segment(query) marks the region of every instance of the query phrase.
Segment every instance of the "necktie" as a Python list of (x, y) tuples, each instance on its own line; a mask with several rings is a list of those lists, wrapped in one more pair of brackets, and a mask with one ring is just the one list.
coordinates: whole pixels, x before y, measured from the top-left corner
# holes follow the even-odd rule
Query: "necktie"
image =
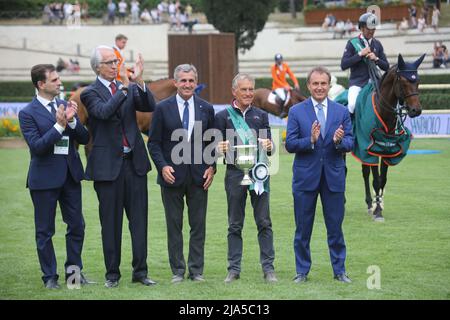
[[(123, 123), (122, 126), (122, 143), (124, 147), (130, 147), (124, 131), (123, 128)], [(111, 91), (113, 96), (116, 93), (117, 89), (116, 83), (112, 82), (110, 84)]]
[(48, 106), (50, 107), (51, 111), (51, 112), (56, 118), (56, 109), (53, 101), (49, 103)]
[(189, 126), (189, 104), (186, 100), (185, 102), (184, 105), (183, 117), (182, 121), (183, 127), (185, 130), (188, 130)]
[(320, 124), (320, 129), (322, 137), (323, 139), (325, 135), (325, 131), (326, 127), (325, 128), (326, 123), (325, 114), (323, 109), (323, 105), (320, 103), (316, 105), (316, 106), (318, 110), (317, 115), (318, 120)]
[(112, 93), (113, 96), (116, 92), (117, 90), (117, 87), (115, 83), (113, 81), (112, 83), (111, 81), (110, 86)]

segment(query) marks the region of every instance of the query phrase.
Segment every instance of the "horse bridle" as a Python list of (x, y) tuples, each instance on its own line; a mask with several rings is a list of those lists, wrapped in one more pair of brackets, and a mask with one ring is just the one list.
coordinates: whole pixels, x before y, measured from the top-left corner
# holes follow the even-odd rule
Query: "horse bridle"
[[(387, 111), (392, 111), (395, 115), (397, 119), (396, 124), (396, 128), (399, 127), (403, 129), (406, 118), (408, 114), (409, 107), (406, 102), (406, 99), (412, 96), (420, 95), (418, 91), (413, 92), (407, 95), (404, 94), (404, 89), (400, 82), (400, 77), (398, 65), (395, 72), (397, 77), (394, 80), (394, 92), (397, 98), (397, 103), (395, 107), (391, 108), (390, 109), (389, 104), (380, 93), (378, 86), (377, 89), (377, 95), (381, 100), (380, 107), (389, 110)], [(403, 72), (415, 72), (418, 70), (400, 70)]]

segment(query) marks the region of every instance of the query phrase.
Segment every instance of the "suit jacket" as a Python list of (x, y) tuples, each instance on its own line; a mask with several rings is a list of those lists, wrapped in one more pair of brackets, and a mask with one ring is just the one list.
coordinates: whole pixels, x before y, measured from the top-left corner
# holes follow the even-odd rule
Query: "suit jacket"
[[(26, 107), (19, 112), (19, 121), (22, 133), (29, 147), (31, 159), (28, 173), (26, 186), (32, 190), (42, 190), (58, 188), (65, 183), (68, 171), (76, 182), (80, 182), (84, 178), (84, 174), (82, 165), (78, 151), (74, 146), (74, 140), (81, 144), (87, 144), (89, 140), (89, 133), (78, 118), (75, 129), (71, 129), (68, 124), (62, 135), (54, 128), (56, 121), (55, 116), (48, 111), (39, 101), (36, 97)], [(54, 144), (62, 138), (63, 135), (69, 136), (69, 155), (54, 155)], [(67, 105), (66, 101), (56, 99), (57, 105), (63, 104)]]
[[(216, 167), (214, 161), (206, 163), (203, 153), (206, 147), (210, 145), (211, 141), (204, 141), (203, 134), (207, 129), (214, 129), (214, 109), (211, 104), (195, 95), (194, 97), (195, 119), (196, 122), (189, 142), (191, 150), (190, 162), (195, 164), (184, 163), (175, 164), (172, 158), (172, 152), (176, 147), (180, 147), (182, 139), (187, 143), (187, 137), (185, 136), (173, 141), (171, 137), (174, 130), (183, 129), (176, 98), (176, 94), (158, 103), (154, 113), (149, 133), (148, 149), (158, 172), (157, 182), (162, 186), (169, 187), (174, 187), (182, 185), (189, 169), (194, 183), (196, 186), (202, 186), (205, 180), (203, 177), (205, 170), (210, 166)], [(174, 170), (175, 183), (171, 185), (165, 182), (161, 175), (163, 166), (172, 166)], [(199, 157), (199, 151), (202, 152), (202, 158)], [(198, 153), (195, 158), (194, 152)], [(211, 145), (211, 150), (215, 149)], [(213, 152), (209, 153), (214, 156)]]
[[(269, 125), (268, 116), (267, 112), (266, 112), (261, 109), (254, 106), (250, 106), (245, 115), (245, 120), (250, 129), (254, 130), (257, 134), (257, 138), (271, 139), (271, 130)], [(221, 133), (224, 140), (229, 140), (231, 146), (240, 145), (243, 143), (237, 134), (236, 134), (232, 140), (228, 139), (226, 134), (228, 130), (236, 130), (230, 118), (228, 111), (225, 109), (219, 112), (218, 112), (215, 118), (216, 127)], [(237, 155), (235, 151), (234, 154), (228, 153), (226, 154), (224, 159), (228, 165), (227, 168), (231, 168), (233, 169), (240, 170), (235, 167), (234, 162), (234, 158), (235, 160)], [(237, 113), (242, 116), (242, 112), (236, 108)], [(275, 146), (271, 152), (274, 152)], [(263, 132), (263, 135), (258, 135)], [(269, 155), (272, 153), (268, 153)]]
[[(326, 133), (324, 138), (320, 135), (313, 148), (311, 141), (311, 129), (313, 122), (317, 120), (311, 97), (301, 103), (295, 105), (289, 110), (286, 140), (286, 148), (288, 152), (295, 153), (295, 158), (293, 164), (293, 192), (300, 191), (314, 191), (318, 190), (322, 174), (325, 174), (329, 189), (333, 192), (345, 192), (345, 162), (343, 158), (343, 153), (351, 151), (353, 144), (353, 138), (351, 121), (349, 112), (343, 105), (336, 103), (328, 98), (328, 106), (326, 122)], [(336, 145), (333, 141), (334, 133), (342, 124), (345, 134), (340, 144)]]
[[(368, 83), (369, 77), (368, 64), (364, 61), (363, 57), (359, 56), (350, 39), (347, 43), (344, 53), (341, 60), (341, 69), (344, 70), (350, 68), (349, 86), (355, 85), (361, 87)], [(380, 59), (376, 63), (382, 70), (387, 71), (389, 68), (389, 64), (385, 55), (383, 47), (380, 41), (374, 38), (373, 37), (370, 45), (371, 51)], [(359, 40), (363, 48), (364, 46), (364, 42), (360, 39)]]
[(144, 112), (150, 112), (154, 111), (155, 102), (152, 93), (147, 89), (145, 93), (135, 84), (130, 84), (127, 97), (119, 89), (112, 97), (109, 91), (98, 79), (85, 89), (81, 95), (81, 100), (86, 107), (89, 115), (88, 123), (92, 138), (93, 144), (92, 150), (88, 158), (86, 170), (86, 177), (88, 180), (101, 181), (114, 181), (119, 175), (123, 159), (123, 148), (122, 135), (125, 134), (133, 153), (132, 163), (137, 174), (142, 176), (148, 173), (151, 169), (150, 162), (140, 130), (138, 128), (136, 120), (136, 110)]

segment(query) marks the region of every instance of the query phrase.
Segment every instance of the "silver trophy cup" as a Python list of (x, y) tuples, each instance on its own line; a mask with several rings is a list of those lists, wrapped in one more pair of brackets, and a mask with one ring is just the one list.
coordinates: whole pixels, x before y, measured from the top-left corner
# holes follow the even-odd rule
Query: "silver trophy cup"
[(249, 175), (249, 171), (255, 164), (257, 160), (257, 145), (238, 145), (233, 147), (236, 151), (236, 155), (235, 164), (239, 169), (243, 170), (244, 174), (243, 180), (241, 181), (240, 185), (251, 185), (253, 182)]

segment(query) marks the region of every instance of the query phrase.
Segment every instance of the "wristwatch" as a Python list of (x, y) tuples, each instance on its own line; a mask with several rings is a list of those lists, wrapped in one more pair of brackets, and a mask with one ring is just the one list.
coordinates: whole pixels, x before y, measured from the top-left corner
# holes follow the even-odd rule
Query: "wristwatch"
[(128, 92), (128, 87), (122, 84), (118, 87), (119, 91), (120, 89), (126, 96)]

